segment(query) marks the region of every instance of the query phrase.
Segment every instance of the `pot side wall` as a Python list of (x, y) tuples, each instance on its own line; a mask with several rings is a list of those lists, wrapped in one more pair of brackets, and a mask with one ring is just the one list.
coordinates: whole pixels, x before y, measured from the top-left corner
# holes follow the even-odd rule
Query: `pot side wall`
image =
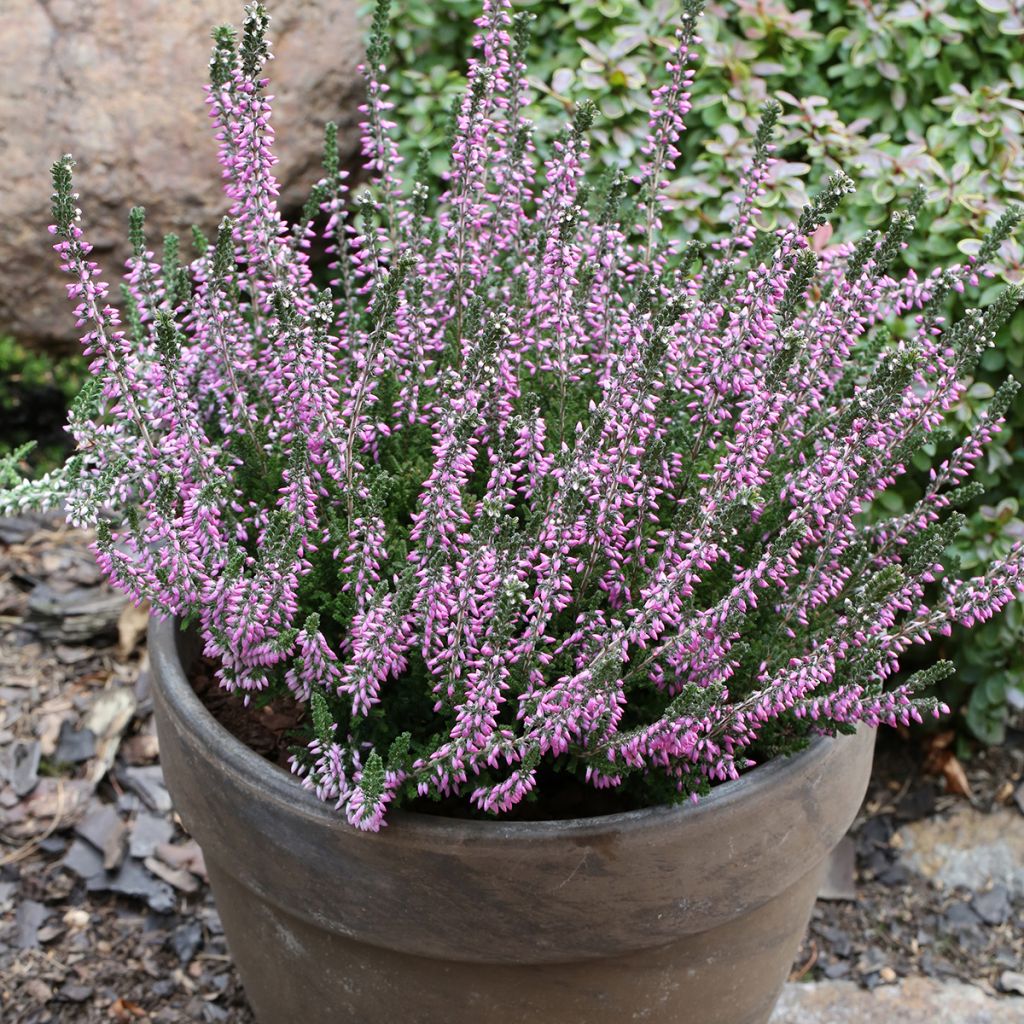
[(393, 812), (389, 827), (377, 834), (357, 833), (289, 776), (231, 738), (202, 707), (184, 676), (174, 623), (155, 623), (150, 637), (161, 753), (169, 788), (185, 823), (204, 850), (217, 904), (247, 992), (262, 1024), (304, 1024), (312, 1020), (374, 1024), (397, 1018), (418, 1024), (601, 1024), (634, 1020), (668, 1024), (765, 1024), (806, 927), (828, 853), (847, 830), (867, 789), (874, 733), (817, 742), (804, 754), (772, 763), (720, 788), (699, 804), (566, 822), (490, 823)]

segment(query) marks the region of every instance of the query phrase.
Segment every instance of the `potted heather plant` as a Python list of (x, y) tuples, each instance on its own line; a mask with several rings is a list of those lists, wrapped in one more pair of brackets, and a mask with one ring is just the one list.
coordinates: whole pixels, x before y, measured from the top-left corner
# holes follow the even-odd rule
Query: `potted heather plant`
[[(136, 210), (121, 313), (112, 306), (83, 237), (67, 157), (53, 167), (56, 248), (69, 273), (93, 373), (69, 419), (79, 449), (65, 467), (34, 483), (16, 480), (17, 455), (0, 465), (6, 509), (64, 501), (71, 521), (97, 529), (96, 555), (112, 582), (156, 613), (151, 638), (162, 759), (176, 805), (203, 848), (229, 941), (257, 1015), (267, 1024), (318, 1020), (599, 1024), (623, 1020), (765, 1023), (810, 913), (826, 856), (851, 823), (866, 785), (874, 727), (944, 710), (926, 691), (945, 666), (893, 679), (908, 646), (990, 616), (1022, 588), (1020, 549), (967, 583), (947, 575), (942, 560), (975, 487), (963, 481), (999, 428), (1015, 383), (1001, 388), (959, 448), (942, 439), (941, 424), (975, 362), (1019, 300), (1013, 288), (952, 326), (942, 321), (943, 298), (974, 283), (1020, 216), (1008, 212), (973, 261), (922, 277), (891, 274), (923, 197), (853, 245), (822, 247), (823, 229), (853, 185), (837, 173), (793, 225), (759, 229), (778, 107), (766, 106), (733, 225), (705, 252), (663, 224), (662, 198), (676, 165), (691, 81), (698, 3), (686, 7), (638, 166), (595, 183), (587, 175), (589, 105), (547, 146), (523, 118), (528, 21), (505, 0), (485, 0), (468, 87), (452, 118), (450, 173), (434, 182), (427, 162), (403, 179), (384, 80), (388, 2), (380, 2), (369, 43), (363, 153), (368, 182), (349, 195), (333, 128), (328, 128), (324, 175), (293, 225), (279, 212), (266, 84), (267, 12), (251, 3), (241, 39), (217, 29), (209, 97), (231, 211), (188, 263), (171, 237), (157, 261)], [(288, 706), (293, 727), (277, 738), (294, 776), (249, 749), (208, 711), (192, 686), (205, 673), (246, 704)], [(920, 453), (936, 455), (931, 482), (909, 513), (881, 518), (876, 501)], [(323, 247), (331, 272), (320, 279), (311, 253)]]

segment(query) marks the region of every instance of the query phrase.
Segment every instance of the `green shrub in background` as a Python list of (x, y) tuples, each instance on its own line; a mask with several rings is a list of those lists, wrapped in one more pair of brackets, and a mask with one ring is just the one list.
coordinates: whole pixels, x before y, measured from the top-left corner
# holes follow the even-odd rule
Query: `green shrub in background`
[[(736, 172), (746, 156), (761, 104), (771, 95), (783, 101), (780, 178), (787, 216), (807, 200), (793, 164), (810, 165), (812, 182), (841, 166), (860, 183), (858, 225), (884, 223), (888, 203), (920, 182), (930, 186), (930, 216), (907, 255), (908, 266), (931, 266), (930, 257), (954, 256), (960, 238), (975, 236), (1011, 200), (1024, 192), (1024, 34), (1024, 0), (953, 0), (909, 0), (854, 4), (838, 0), (786, 4), (783, 0), (729, 0), (709, 4), (703, 27), (706, 56), (695, 86), (696, 109), (689, 119), (688, 152), (693, 173), (676, 186), (690, 228), (697, 231), (726, 207)], [(536, 15), (533, 78), (541, 117), (587, 96), (597, 104), (603, 123), (594, 131), (600, 158), (609, 163), (627, 163), (645, 123), (645, 81), (662, 76), (662, 49), (682, 4), (674, 0), (517, 0), (515, 5)], [(456, 69), (467, 56), (478, 0), (394, 0), (395, 45), (399, 56), (392, 82), (396, 100), (412, 118), (403, 147), (411, 160), (423, 143), (437, 143), (445, 136), (451, 99), (462, 80)], [(1015, 281), (1024, 278), (1020, 243), (1007, 243), (1004, 253)], [(697, 178), (704, 182), (696, 197), (690, 194)]]
[(29, 458), (34, 469), (44, 471), (64, 461), (70, 447), (70, 440), (64, 430), (68, 406), (80, 388), (85, 375), (85, 361), (79, 356), (59, 358), (27, 350), (9, 336), (0, 335), (0, 455), (7, 454), (30, 441), (39, 441)]
[[(698, 77), (677, 189), (679, 218), (694, 236), (728, 216), (731, 191), (763, 101), (771, 95), (783, 102), (775, 216), (788, 217), (806, 202), (800, 171), (813, 184), (840, 166), (859, 184), (843, 222), (853, 231), (884, 222), (888, 204), (921, 183), (928, 188), (928, 203), (904, 259), (914, 269), (956, 257), (959, 240), (977, 238), (1008, 204), (1024, 195), (1024, 0), (879, 0), (853, 4), (845, 0), (725, 0), (709, 4), (703, 27), (706, 55)], [(519, 0), (517, 6), (536, 14), (532, 68), (536, 94), (533, 117), (543, 119), (586, 97), (596, 102), (602, 121), (593, 134), (598, 158), (609, 164), (627, 163), (646, 122), (644, 84), (663, 75), (663, 49), (682, 4), (675, 0)], [(393, 0), (397, 60), (392, 95), (412, 130), (401, 143), (408, 160), (444, 137), (465, 57), (479, 0)], [(988, 743), (1002, 741), (1009, 710), (1024, 704), (1024, 612), (1015, 604), (993, 622), (946, 643), (943, 655), (956, 661), (959, 671), (953, 699), (964, 706), (970, 731)], [(956, 545), (967, 570), (1024, 533), (1019, 507), (1024, 501), (1024, 399), (979, 475), (988, 492)], [(990, 381), (1024, 368), (1024, 312), (1019, 312), (984, 359), (982, 371), (954, 419), (967, 420), (971, 405), (991, 395)], [(1007, 281), (1024, 281), (1024, 255), (1019, 241), (1008, 241), (1001, 252)], [(889, 501), (912, 502), (914, 483)]]

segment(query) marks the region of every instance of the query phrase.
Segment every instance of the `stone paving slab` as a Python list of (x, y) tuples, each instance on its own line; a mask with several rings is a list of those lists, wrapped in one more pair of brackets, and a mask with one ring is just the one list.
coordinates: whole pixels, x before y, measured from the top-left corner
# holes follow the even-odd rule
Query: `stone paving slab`
[(968, 804), (946, 818), (925, 819), (906, 826), (899, 834), (907, 865), (943, 889), (960, 887), (980, 891), (992, 885), (1003, 885), (1014, 895), (1024, 896), (1024, 816), (1014, 808), (1000, 808), (988, 815), (977, 814)]
[(916, 977), (868, 991), (851, 982), (839, 981), (788, 984), (769, 1024), (1024, 1024), (1024, 997), (997, 998), (987, 995), (976, 987), (959, 982), (938, 982), (931, 979)]

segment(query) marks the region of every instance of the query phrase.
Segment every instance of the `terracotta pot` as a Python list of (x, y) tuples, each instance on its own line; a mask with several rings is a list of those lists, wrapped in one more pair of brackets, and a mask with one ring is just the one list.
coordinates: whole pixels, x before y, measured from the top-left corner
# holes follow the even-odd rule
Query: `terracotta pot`
[(150, 626), (150, 645), (162, 763), (177, 810), (202, 848), (230, 948), (260, 1024), (528, 1024), (623, 1024), (765, 1024), (805, 931), (828, 854), (850, 826), (867, 786), (874, 733), (816, 742), (802, 754), (761, 766), (698, 803), (586, 819), (532, 823), (468, 821), (393, 811), (380, 834), (359, 834), (289, 777), (228, 734), (195, 697), (183, 670), (189, 647), (171, 622)]

